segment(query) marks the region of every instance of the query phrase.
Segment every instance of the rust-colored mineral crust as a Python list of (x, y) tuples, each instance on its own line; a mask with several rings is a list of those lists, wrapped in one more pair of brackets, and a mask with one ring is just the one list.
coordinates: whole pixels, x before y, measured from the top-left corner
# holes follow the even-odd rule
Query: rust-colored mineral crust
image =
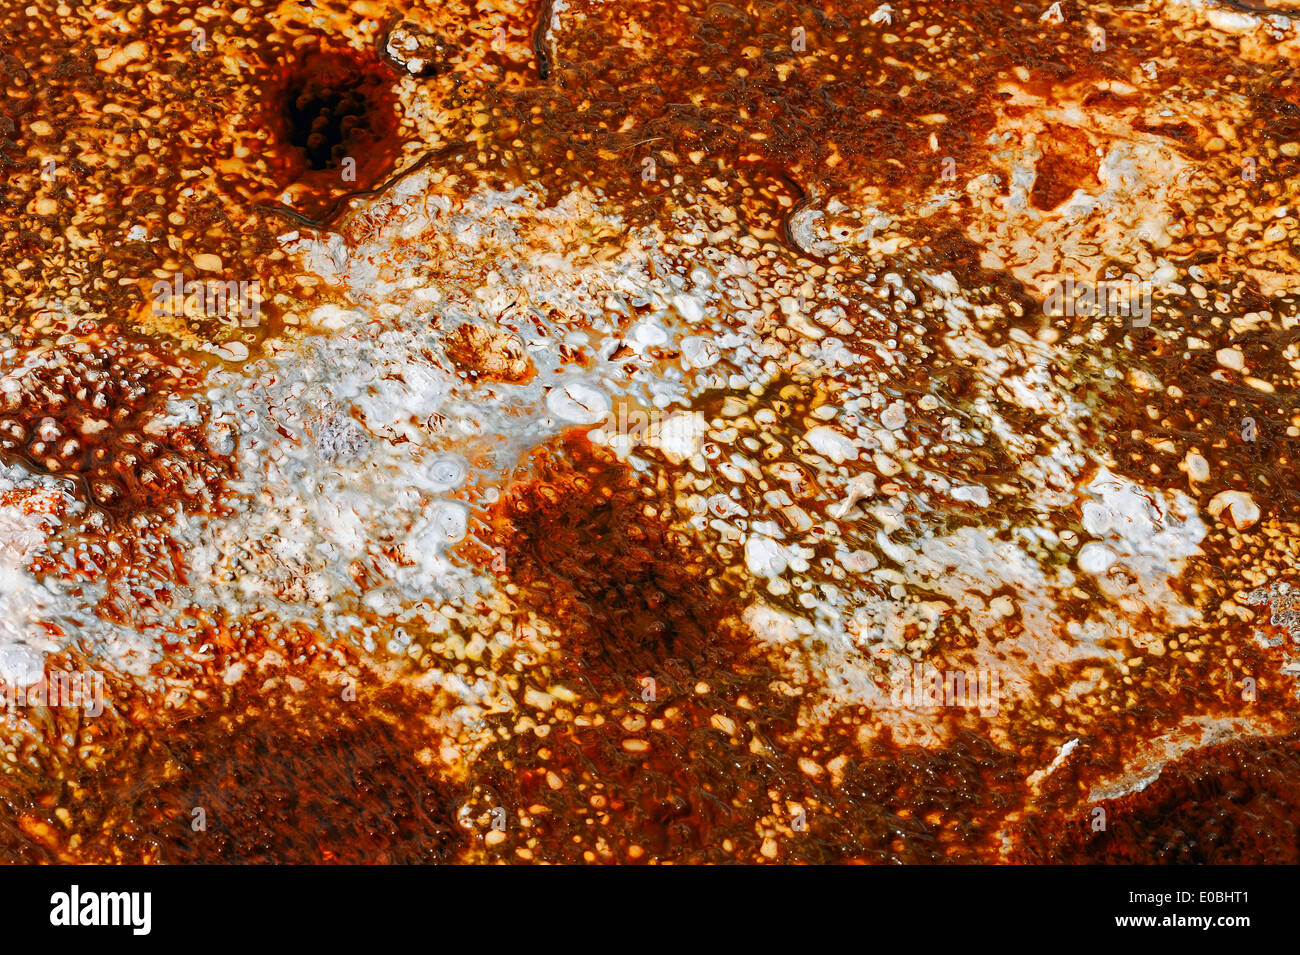
[(1015, 3), (512, 0), (490, 4), (379, 1), (200, 3), (0, 2), (5, 82), (0, 107), (0, 680), (0, 861), (141, 863), (840, 862), (1297, 862), (1300, 623), (1297, 375), (1300, 371), (1300, 10), (1294, 2)]

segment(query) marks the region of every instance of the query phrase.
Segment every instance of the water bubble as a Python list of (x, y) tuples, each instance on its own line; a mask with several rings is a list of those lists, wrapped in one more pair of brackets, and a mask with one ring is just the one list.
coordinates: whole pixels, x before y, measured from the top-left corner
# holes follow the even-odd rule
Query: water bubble
[(430, 466), (428, 473), (431, 481), (440, 489), (444, 490), (458, 487), (464, 483), (467, 472), (467, 466), (463, 459), (458, 456), (449, 455), (436, 458)]

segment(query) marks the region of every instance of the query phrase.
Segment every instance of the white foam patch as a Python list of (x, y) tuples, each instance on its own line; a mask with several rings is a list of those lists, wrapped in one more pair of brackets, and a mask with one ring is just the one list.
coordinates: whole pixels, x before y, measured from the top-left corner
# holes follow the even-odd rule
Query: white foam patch
[(1124, 558), (1137, 571), (1148, 576), (1170, 576), (1179, 574), (1188, 558), (1200, 552), (1199, 545), (1206, 533), (1206, 527), (1199, 517), (1195, 501), (1182, 492), (1164, 493), (1145, 488), (1102, 467), (1084, 489), (1082, 508), (1082, 525), (1088, 533), (1103, 542), (1110, 553)]
[[(1048, 517), (1086, 501), (1086, 524), (1097, 537), (1082, 544), (1079, 569), (1101, 576), (1103, 604), (1095, 618), (1077, 620), (1076, 586), (1080, 583), (1073, 565), (1043, 563), (1042, 553), (1067, 549), (1049, 524), (1002, 528), (995, 522), (936, 534), (932, 521), (941, 515), (905, 495), (879, 496), (870, 471), (844, 484), (843, 498), (826, 513), (844, 523), (869, 518), (878, 528), (872, 536), (884, 563), (866, 552), (839, 551), (835, 560), (850, 575), (842, 588), (823, 587), (817, 599), (804, 595), (813, 623), (802, 628), (762, 601), (748, 612), (758, 634), (778, 647), (798, 638), (811, 657), (790, 663), (827, 689), (817, 708), (824, 713), (846, 703), (871, 706), (877, 717), (924, 741), (933, 730), (927, 715), (889, 704), (887, 688), (929, 646), (940, 622), (955, 613), (980, 640), (963, 655), (964, 666), (999, 673), (1001, 696), (1008, 701), (1033, 698), (1037, 678), (1082, 661), (1119, 667), (1129, 643), (1162, 654), (1163, 624), (1191, 625), (1200, 618), (1171, 588), (1206, 533), (1193, 501), (1184, 494), (1156, 491), (1117, 476), (1104, 467), (1085, 477), (1094, 464), (1079, 425), (1090, 413), (1056, 385), (1052, 369), (1063, 362), (1055, 347), (1017, 332), (995, 347), (984, 340), (971, 322), (978, 309), (958, 295), (941, 295), (949, 326), (948, 348), (974, 371), (986, 389), (1051, 420), (1039, 436), (1024, 435), (1002, 418), (988, 396), (977, 397), (972, 405), (1019, 469), (1016, 509)], [(773, 577), (783, 572), (781, 544), (751, 534), (745, 545), (746, 562), (772, 593)], [(958, 483), (922, 469), (921, 482), (970, 507), (989, 508), (996, 498), (990, 487)], [(889, 453), (909, 440), (905, 415), (898, 414), (899, 431), (825, 429), (863, 450), (874, 444)], [(849, 457), (828, 441), (815, 442), (810, 431), (807, 441), (828, 459)], [(1085, 679), (1061, 691), (1072, 699), (1096, 689)], [(1137, 587), (1105, 575), (1121, 563)], [(860, 407), (851, 387), (838, 397), (844, 409)], [(979, 435), (968, 430), (962, 437), (980, 444)], [(880, 596), (866, 597), (868, 580)]]
[[(32, 474), (20, 466), (0, 466), (0, 679), (10, 685), (30, 685), (42, 679), (47, 655), (61, 651), (74, 641), (99, 664), (141, 678), (149, 677), (150, 667), (162, 657), (153, 636), (137, 628), (113, 624), (96, 616), (95, 605), (106, 595), (103, 584), (81, 582), (74, 586), (61, 585), (52, 574), (47, 580), (39, 580), (26, 567), (39, 554), (49, 555), (50, 539), (61, 523), (60, 513), (84, 514), (84, 505), (78, 504), (61, 482), (49, 476)], [(73, 570), (71, 551), (65, 550), (63, 566)]]
[[(706, 430), (700, 416), (670, 409), (687, 392), (691, 375), (722, 388), (726, 379), (710, 369), (723, 357), (717, 337), (697, 329), (682, 369), (662, 369), (648, 350), (679, 342), (708, 321), (716, 295), (707, 269), (686, 277), (659, 257), (655, 233), (631, 233), (580, 190), (551, 203), (538, 190), (480, 190), (456, 200), (423, 171), (356, 211), (347, 235), (288, 234), (283, 241), (321, 277), (347, 291), (348, 303), (320, 306), (303, 318), (308, 333), (295, 342), (269, 341), (267, 356), (241, 370), (211, 371), (205, 396), (212, 410), (210, 440), (237, 455), (232, 518), (180, 517), (171, 531), (184, 548), (187, 583), (175, 593), (176, 615), (188, 604), (224, 609), (235, 619), (266, 612), (375, 652), (405, 653), (409, 645), (389, 638), (396, 626), (447, 638), (457, 632), (507, 648), (519, 642), (508, 621), (493, 635), (492, 622), (508, 609), (494, 575), (467, 564), (454, 550), (477, 533), (469, 497), (488, 504), (515, 475), (526, 454), (566, 428), (604, 422), (616, 394), (665, 410), (644, 444), (672, 459), (695, 454)], [(519, 385), (466, 380), (438, 347), (443, 330), (472, 322), (507, 329), (522, 342), (537, 374)], [(461, 696), (470, 722), (488, 708), (511, 707), (509, 693), (481, 691), (435, 668), (430, 679)], [(637, 370), (629, 375), (627, 356), (608, 357), (628, 342), (639, 350)], [(563, 360), (559, 342), (591, 356), (581, 367)]]

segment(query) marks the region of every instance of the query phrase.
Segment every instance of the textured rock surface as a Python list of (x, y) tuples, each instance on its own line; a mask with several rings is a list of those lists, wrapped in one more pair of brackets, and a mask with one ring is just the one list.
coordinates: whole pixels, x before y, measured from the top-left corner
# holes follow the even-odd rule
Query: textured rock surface
[[(1300, 150), (1300, 24), (1286, 4), (1010, 4), (561, 3), (77, 4), (0, 4), (7, 37), (0, 135), (3, 332), (0, 336), (0, 677), (11, 705), (0, 738), (0, 857), (17, 861), (1296, 861), (1297, 618), (1295, 604)], [(56, 673), (102, 674), (103, 713), (52, 700)]]

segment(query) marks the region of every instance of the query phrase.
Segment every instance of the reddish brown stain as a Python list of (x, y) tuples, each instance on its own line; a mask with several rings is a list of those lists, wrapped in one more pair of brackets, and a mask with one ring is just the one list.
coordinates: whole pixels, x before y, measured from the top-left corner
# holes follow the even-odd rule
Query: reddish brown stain
[[(805, 861), (976, 861), (997, 857), (1004, 815), (1021, 807), (1025, 777), (1063, 741), (1027, 721), (1014, 726), (1011, 750), (964, 726), (950, 745), (927, 749), (857, 735), (871, 714), (850, 712), (820, 727), (798, 729), (801, 696), (781, 687), (781, 668), (739, 623), (742, 595), (666, 510), (670, 476), (639, 477), (577, 438), (553, 448), (496, 510), (493, 532), (525, 601), (557, 626), (558, 656), (550, 673), (578, 696), (545, 738), (498, 719), (503, 738), (470, 765), (467, 786), (536, 821), (528, 833), (512, 825), (492, 857), (554, 859), (717, 861), (762, 858), (766, 829), (791, 826), (789, 801), (807, 808), (807, 828), (781, 835), (778, 858)], [(1167, 38), (1126, 30), (1123, 13), (1098, 13), (1112, 43), (1101, 56), (1080, 40), (1081, 6), (1065, 2), (1066, 24), (1045, 23), (1023, 6), (900, 6), (890, 30), (867, 22), (858, 6), (603, 4), (562, 48), (534, 35), (539, 83), (481, 83), (447, 108), (483, 107), (491, 124), (466, 157), (569, 189), (575, 181), (606, 190), (630, 220), (715, 175), (753, 223), (780, 222), (808, 196), (872, 184), (900, 203), (934, 183), (949, 155), (967, 176), (988, 157), (987, 137), (1004, 106), (992, 89), (1016, 65), (1031, 70), (1030, 92), (1085, 78), (1127, 76), (1132, 65), (1166, 52)], [(191, 52), (173, 16), (142, 15), (120, 39), (149, 41), (151, 68), (107, 77), (49, 21), (14, 9), (3, 22), (40, 55), (4, 61), (12, 80), (0, 126), (0, 161), (10, 175), (0, 208), (14, 267), (3, 274), (5, 305), (27, 320), (53, 296), (123, 317), (137, 302), (130, 278), (171, 271), (164, 242), (119, 241), (123, 222), (140, 222), (157, 240), (175, 212), (185, 253), (212, 252), (273, 284), (279, 269), (263, 258), (283, 224), (254, 205), (303, 184), (307, 218), (386, 178), (400, 144), (391, 69), (376, 57), (295, 28), (275, 37), (257, 17), (230, 34), (250, 40), (239, 82)], [(309, 691), (291, 716), (271, 691), (240, 691), (174, 723), (150, 700), (92, 734), (108, 751), (71, 796), (52, 758), (40, 792), (13, 784), (0, 817), (0, 856), (27, 861), (59, 858), (69, 839), (105, 822), (102, 838), (81, 852), (183, 861), (448, 861), (471, 844), (451, 826), (459, 792), (412, 755), (435, 742), (410, 701), (371, 699), (358, 711)], [(70, 480), (101, 508), (211, 507), (227, 465), (191, 426), (150, 434), (165, 399), (194, 389), (193, 369), (117, 346), (109, 326), (91, 356), (71, 353), (58, 370), (42, 370), (0, 423), (5, 458)], [(1294, 737), (1238, 744), (1183, 759), (1142, 793), (1120, 802), (1105, 840), (1072, 830), (1042, 835), (1059, 817), (1026, 825), (1026, 857), (1038, 860), (1293, 861), (1295, 853)], [(1103, 431), (1088, 436), (1114, 452), (1117, 470), (1159, 487), (1186, 486), (1177, 465), (1189, 441), (1214, 442), (1225, 464), (1205, 492), (1264, 480), (1280, 517), (1292, 514), (1286, 399), (1209, 377), (1213, 353), (1230, 335), (1206, 328), (1212, 348), (1202, 356), (1140, 333), (1125, 356), (1170, 381), (1195, 382), (1179, 400), (1085, 380), (1079, 396), (1106, 405)], [(1224, 661), (1169, 658), (1145, 664), (1135, 703), (1116, 695), (1117, 717), (1059, 716), (1091, 723), (1096, 756), (1053, 779), (1050, 799), (1122, 765), (1125, 745), (1189, 714), (1230, 710), (1234, 673)], [(144, 520), (140, 534), (76, 556), (78, 575), (111, 577), (102, 615), (132, 622), (171, 593), (149, 577), (181, 566), (174, 544)], [(1053, 128), (1032, 198), (1044, 210), (1096, 181), (1095, 152), (1076, 130)], [(1233, 61), (1265, 139), (1300, 137), (1295, 88)], [(266, 130), (265, 152), (223, 168), (214, 193), (193, 187), (183, 173), (234, 157), (223, 111), (238, 100), (238, 124)], [(933, 257), (969, 285), (994, 284), (1002, 301), (1022, 301), (1005, 277), (979, 272), (977, 249), (939, 227)], [(108, 177), (68, 133), (84, 109), (125, 142), (125, 162)], [(512, 356), (497, 364), (472, 338), (451, 340), (450, 357), (467, 378), (526, 380)], [(1198, 598), (1206, 607), (1231, 589), (1226, 542), (1212, 538), (1197, 572), (1215, 585)], [(974, 387), (962, 368), (925, 367), (915, 386), (962, 398)], [(1180, 50), (1184, 81), (1212, 85), (1226, 69), (1213, 50)], [(1247, 341), (1252, 371), (1280, 371), (1286, 336), (1261, 333)], [(209, 634), (223, 663), (259, 649), (259, 642), (224, 624)], [(66, 256), (65, 230), (86, 210), (83, 193), (105, 196), (103, 215), (77, 222), (93, 251)], [(1260, 185), (1284, 197), (1294, 161), (1260, 166)], [(985, 477), (1009, 470), (994, 443), (965, 462)], [(932, 43), (904, 29), (910, 19), (941, 18), (945, 35)], [(1003, 407), (1016, 432), (1038, 434), (1043, 417)], [(1065, 666), (1038, 693), (1041, 719), (1060, 681), (1084, 676)], [(800, 57), (790, 43), (792, 26), (805, 27), (809, 48), (831, 58)], [(57, 157), (56, 188), (39, 184), (41, 150)], [(1139, 126), (1190, 149), (1186, 126)], [(1271, 656), (1237, 650), (1247, 672), (1268, 672)], [(189, 829), (191, 803), (210, 808), (207, 834)], [(1129, 99), (1097, 91), (1088, 106), (1120, 109)], [(641, 180), (641, 159), (658, 158), (663, 182)], [(610, 41), (634, 25), (646, 33), (641, 47)], [(110, 427), (83, 438), (80, 426), (102, 411)], [(859, 335), (885, 338), (848, 302)], [(1259, 442), (1239, 437), (1244, 415), (1258, 422)], [(1261, 308), (1269, 302), (1236, 289), (1238, 305)], [(67, 828), (52, 813), (64, 804), (78, 813)], [(341, 176), (348, 156), (358, 159), (355, 183)], [(1147, 436), (1170, 437), (1175, 450), (1153, 449)], [(38, 115), (52, 120), (53, 135), (31, 130)], [(146, 123), (145, 110), (162, 103), (162, 119)]]
[[(1021, 827), (1018, 861), (1076, 864), (1227, 864), (1244, 862), (1293, 865), (1300, 861), (1300, 824), (1294, 809), (1300, 802), (1300, 737), (1294, 734), (1285, 737), (1237, 740), (1200, 750), (1164, 766), (1158, 778), (1135, 794), (1082, 807), (1065, 820), (1034, 818)], [(1104, 818), (1094, 813), (1096, 806), (1105, 810)]]
[[(516, 862), (529, 834), (538, 845), (528, 856), (566, 861), (763, 861), (764, 829), (782, 834), (776, 857), (786, 861), (970, 861), (991, 850), (998, 819), (1016, 802), (1015, 787), (1024, 774), (1017, 758), (974, 732), (959, 729), (954, 744), (932, 751), (877, 738), (865, 752), (858, 742), (853, 714), (847, 713), (807, 739), (796, 739), (801, 697), (781, 691), (781, 671), (739, 620), (738, 594), (665, 513), (652, 484), (575, 433), (548, 449), (535, 465), (536, 476), (511, 488), (496, 509), (494, 529), (512, 579), (525, 589), (530, 603), (554, 623), (561, 646), (554, 676), (581, 694), (572, 718), (553, 724), (548, 735), (519, 734), (487, 750), (472, 771), (497, 804), (533, 817), (529, 829), (494, 849), (498, 857)], [(826, 770), (811, 777), (799, 761), (804, 756), (823, 766), (840, 757), (838, 781)]]
[[(371, 713), (352, 715), (344, 703), (325, 702), (324, 710), (308, 718), (273, 713), (245, 720), (208, 715), (175, 730), (164, 777), (149, 781), (156, 787), (141, 795), (136, 818), (154, 823), (123, 822), (127, 834), (142, 828), (158, 848), (157, 862), (408, 864), (443, 862), (454, 858), (464, 841), (464, 831), (455, 826), (456, 791), (413, 758), (418, 739), (406, 728)], [(194, 809), (201, 806), (206, 814), (206, 830), (194, 831)], [(415, 713), (398, 713), (397, 724), (413, 720)]]
[(202, 421), (171, 420), (166, 403), (188, 396), (199, 380), (200, 367), (121, 340), (110, 341), (93, 334), (74, 347), (55, 348), (15, 374), (20, 388), (0, 393), (0, 460), (21, 461), (37, 471), (72, 480), (76, 495), (110, 511), (138, 511), (176, 503), (189, 509), (208, 509), (215, 503), (231, 463), (209, 448)]
[(1074, 127), (1051, 124), (1039, 139), (1043, 154), (1036, 166), (1036, 176), (1030, 198), (1036, 208), (1046, 211), (1055, 209), (1079, 189), (1096, 191), (1100, 184), (1097, 175), (1098, 159), (1095, 146), (1086, 133)]
[[(90, 719), (69, 708), (21, 711), (36, 730), (30, 753), (46, 767), (43, 785), (8, 776), (0, 786), (0, 804), (8, 808), (0, 825), (0, 860), (15, 861), (73, 859), (135, 863), (419, 864), (452, 861), (467, 847), (467, 834), (454, 818), (464, 793), (443, 777), (427, 751), (441, 745), (424, 721), (429, 711), (429, 698), (392, 685), (378, 685), (361, 670), (354, 675), (325, 670), (309, 635), (275, 628), (219, 625), (199, 635), (215, 655), (206, 672), (185, 674), (202, 693), (166, 707), (117, 676), (108, 674), (102, 715)], [(249, 664), (244, 681), (225, 686), (226, 661), (255, 659), (271, 645), (286, 658), (297, 658), (290, 683), (282, 666)], [(60, 661), (64, 669), (83, 668), (86, 661)], [(179, 674), (179, 663), (162, 667)]]
[(444, 345), (449, 357), (461, 375), (470, 380), (505, 382), (515, 384), (527, 382), (537, 373), (521, 339), (516, 335), (500, 328), (491, 328), (467, 323), (458, 326), (444, 337)]
[(749, 637), (735, 619), (736, 611), (710, 585), (722, 569), (692, 547), (689, 536), (673, 528), (660, 496), (609, 453), (592, 445), (580, 432), (571, 432), (560, 447), (543, 450), (536, 465), (537, 477), (511, 488), (494, 510), (496, 540), (504, 547), (511, 577), (539, 599), (539, 609), (563, 623), (566, 654), (603, 689), (637, 689), (637, 678), (676, 660), (708, 670), (741, 657)]
[(310, 218), (320, 217), (335, 207), (336, 200), (347, 193), (368, 191), (390, 175), (402, 142), (399, 136), (399, 119), (391, 72), (374, 52), (333, 45), (322, 38), (308, 38), (285, 53), (271, 84), (264, 121), (273, 132), (276, 149), (270, 160), (280, 188), (296, 184), (307, 188), (294, 211)]

